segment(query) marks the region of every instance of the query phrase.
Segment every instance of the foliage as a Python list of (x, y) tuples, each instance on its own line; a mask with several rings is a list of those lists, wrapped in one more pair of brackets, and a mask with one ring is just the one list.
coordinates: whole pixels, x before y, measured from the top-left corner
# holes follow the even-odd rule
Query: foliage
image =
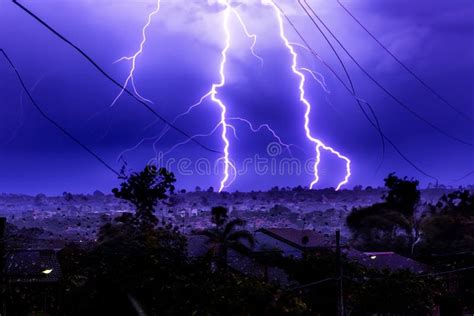
[(160, 314), (171, 315), (294, 315), (310, 315), (309, 310), (305, 303), (296, 296), (283, 290), (277, 286), (235, 273), (221, 270), (215, 271), (211, 269), (208, 261), (194, 262), (189, 265), (188, 273), (183, 281), (175, 284), (171, 298), (167, 300), (158, 300)]
[(431, 215), (423, 223), (422, 229), (423, 231), (423, 241), (421, 246), (427, 251), (433, 253), (450, 253), (474, 250), (474, 195), (467, 191), (457, 191), (443, 195), (436, 205), (431, 205)]
[[(62, 252), (61, 263), (64, 268), (64, 275), (66, 286), (66, 299), (72, 302), (82, 302), (76, 310), (70, 312), (74, 314), (121, 314), (121, 310), (128, 300), (128, 295), (147, 298), (147, 294), (141, 292), (158, 278), (161, 286), (170, 286), (179, 275), (186, 265), (186, 245), (185, 238), (175, 231), (164, 228), (148, 228), (144, 230), (125, 222), (113, 226), (113, 231), (91, 250), (83, 252), (71, 246), (65, 248)], [(122, 301), (116, 299), (122, 297)]]
[(228, 218), (228, 209), (222, 206), (216, 206), (218, 207), (213, 207), (211, 210), (211, 222), (218, 227), (220, 227), (227, 222)]
[[(306, 305), (299, 299), (275, 286), (222, 269), (212, 269), (210, 260), (192, 261), (187, 257), (186, 238), (170, 225), (156, 226), (157, 221), (153, 213), (158, 201), (168, 198), (168, 192), (173, 192), (174, 176), (164, 169), (157, 170), (153, 167), (147, 167), (144, 171), (125, 177), (119, 189), (113, 190), (115, 196), (129, 201), (136, 206), (136, 213), (126, 213), (101, 227), (98, 237), (98, 243), (88, 250), (72, 244), (61, 251), (59, 257), (64, 275), (64, 315), (127, 315), (136, 313), (133, 306), (138, 306), (149, 315), (305, 315), (308, 311)], [(243, 245), (242, 241), (246, 241), (248, 245), (253, 245), (253, 237), (248, 231), (241, 229), (246, 223), (239, 219), (229, 220), (227, 208), (217, 207), (212, 210), (212, 221), (216, 226), (203, 232), (214, 245), (217, 252), (225, 258), (228, 247)]]
[(242, 229), (247, 223), (243, 220), (238, 218), (229, 220), (228, 211), (225, 207), (219, 206), (211, 209), (211, 221), (215, 226), (211, 228), (198, 232), (200, 234), (208, 237), (208, 241), (211, 245), (210, 250), (220, 266), (225, 269), (227, 265), (227, 255), (229, 248), (241, 248), (253, 247), (255, 242), (253, 236), (249, 231)]
[(416, 207), (420, 200), (420, 192), (418, 189), (419, 181), (415, 180), (410, 180), (406, 177), (402, 178), (398, 178), (394, 173), (390, 173), (387, 178), (384, 179), (385, 183), (385, 186), (389, 189), (388, 193), (384, 196), (385, 201), (390, 207), (398, 210), (404, 215), (408, 217), (413, 216), (415, 211)]
[[(433, 309), (436, 300), (443, 294), (443, 288), (440, 283), (431, 278), (421, 277), (409, 271), (402, 270), (396, 271), (385, 271), (371, 270), (349, 260), (343, 254), (342, 259), (344, 306), (347, 314), (356, 315), (365, 315), (379, 313), (410, 315), (424, 315)], [(314, 312), (323, 315), (335, 315), (337, 289), (336, 284), (336, 254), (331, 251), (321, 251), (317, 253), (308, 253), (300, 259), (286, 258), (283, 266), (290, 276), (304, 285), (296, 288), (302, 298)]]
[(399, 178), (391, 172), (385, 180), (385, 184), (388, 189), (387, 193), (383, 195), (384, 201), (373, 205), (352, 210), (346, 220), (356, 246), (370, 250), (396, 250), (405, 253), (410, 253), (416, 243), (419, 239), (419, 227), (420, 221), (416, 216), (416, 212), (420, 199), (420, 192), (418, 189), (418, 181), (405, 178)]
[(146, 235), (138, 234), (102, 243), (89, 252), (82, 251), (76, 246), (70, 245), (60, 253), (61, 263), (64, 269), (66, 284), (65, 306), (75, 306), (63, 313), (67, 315), (126, 315), (135, 313), (131, 308), (131, 299), (137, 302), (148, 315), (308, 315), (308, 309), (301, 299), (291, 293), (287, 293), (277, 286), (225, 270), (215, 270), (211, 268), (211, 262), (205, 258), (197, 261), (190, 261), (185, 255), (183, 240), (179, 234), (165, 229), (150, 230)]
[(123, 199), (132, 203), (136, 208), (136, 216), (142, 224), (156, 224), (158, 220), (155, 216), (154, 212), (159, 200), (164, 200), (168, 198), (170, 194), (174, 192), (174, 183), (176, 180), (174, 174), (163, 168), (157, 169), (156, 166), (151, 165), (147, 165), (144, 170), (139, 173), (134, 172), (125, 177), (123, 169), (121, 179), (126, 180), (120, 184), (120, 188), (114, 188), (112, 191), (115, 197)]
[[(337, 293), (336, 282), (337, 278), (336, 263), (336, 254), (330, 250), (306, 253), (301, 259), (290, 258), (284, 258), (281, 266), (289, 275), (293, 279), (297, 281), (301, 284), (300, 289), (295, 290), (303, 299), (314, 312), (323, 315), (336, 315), (336, 301)], [(362, 277), (366, 270), (361, 266), (347, 260), (343, 256), (342, 265), (345, 276), (353, 276)], [(352, 292), (359, 284), (351, 279), (344, 279), (345, 299), (346, 303), (350, 303), (350, 296)]]
[(432, 312), (437, 300), (443, 295), (444, 289), (441, 283), (429, 277), (421, 277), (407, 270), (389, 271), (388, 270), (380, 271), (369, 270), (366, 275), (366, 279), (360, 282), (358, 286), (353, 288), (351, 295), (353, 315), (364, 315), (376, 313), (387, 314), (412, 315), (428, 315)]

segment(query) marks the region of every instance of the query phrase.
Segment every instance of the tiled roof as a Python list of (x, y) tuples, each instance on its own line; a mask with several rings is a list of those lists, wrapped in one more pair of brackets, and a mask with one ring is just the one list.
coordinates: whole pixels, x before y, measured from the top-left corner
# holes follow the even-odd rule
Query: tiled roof
[(413, 272), (418, 273), (428, 272), (430, 269), (430, 267), (422, 263), (416, 261), (412, 259), (399, 255), (393, 252), (361, 252), (353, 249), (347, 250), (347, 255), (348, 259), (353, 260), (369, 268), (380, 270), (386, 269), (394, 271), (396, 270), (407, 269)]
[(16, 283), (45, 282), (56, 282), (60, 280), (61, 276), (61, 269), (55, 252), (50, 250), (9, 250), (5, 256), (4, 275), (7, 281)]
[(300, 249), (317, 248), (324, 248), (331, 247), (335, 246), (335, 238), (331, 238), (324, 235), (311, 230), (302, 230), (291, 228), (262, 228), (257, 231), (266, 234), (283, 242), (287, 243), (292, 246)]

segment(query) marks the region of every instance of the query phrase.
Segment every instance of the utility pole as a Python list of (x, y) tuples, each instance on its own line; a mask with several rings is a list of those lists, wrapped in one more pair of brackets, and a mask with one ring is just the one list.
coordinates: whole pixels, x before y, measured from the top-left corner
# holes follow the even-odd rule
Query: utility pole
[(336, 230), (336, 264), (337, 286), (337, 316), (344, 316), (343, 290), (343, 275), (342, 270), (341, 255), (340, 234), (340, 230)]

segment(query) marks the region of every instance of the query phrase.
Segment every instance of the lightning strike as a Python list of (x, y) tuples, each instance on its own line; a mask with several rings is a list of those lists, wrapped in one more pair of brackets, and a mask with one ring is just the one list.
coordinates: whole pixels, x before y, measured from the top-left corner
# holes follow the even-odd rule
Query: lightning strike
[(224, 156), (221, 158), (224, 163), (224, 175), (220, 183), (219, 192), (223, 191), (227, 187), (232, 183), (229, 181), (230, 175), (230, 169), (233, 168), (229, 156), (230, 142), (228, 138), (227, 108), (223, 101), (218, 96), (218, 89), (224, 87), (226, 83), (225, 69), (228, 57), (227, 54), (231, 46), (231, 34), (229, 24), (231, 10), (232, 10), (228, 0), (219, 0), (219, 3), (223, 4), (227, 7), (224, 12), (224, 17), (223, 26), (225, 34), (225, 45), (221, 53), (221, 57), (222, 57), (219, 69), (220, 78), (220, 82), (213, 84), (211, 88), (209, 96), (213, 102), (217, 104), (221, 111), (220, 122), (222, 129), (221, 137), (224, 144)]
[(251, 53), (255, 58), (259, 60), (262, 66), (263, 66), (264, 62), (263, 58), (258, 55), (255, 51), (255, 47), (257, 43), (257, 37), (255, 34), (251, 34), (241, 16), (237, 10), (231, 7), (232, 12), (238, 20), (241, 25), (244, 32), (249, 39), (252, 39), (253, 42), (250, 48)]
[[(223, 150), (224, 155), (217, 161), (223, 161), (224, 166), (223, 171), (224, 175), (220, 182), (219, 192), (230, 186), (236, 177), (236, 167), (230, 160), (230, 142), (228, 136), (228, 131), (232, 130), (235, 138), (238, 139), (235, 127), (228, 123), (227, 112), (227, 107), (218, 95), (218, 90), (226, 85), (226, 80), (225, 71), (228, 59), (228, 52), (231, 47), (230, 14), (233, 14), (239, 22), (246, 36), (253, 41), (250, 48), (251, 54), (263, 64), (264, 60), (255, 51), (255, 47), (257, 43), (257, 35), (251, 34), (239, 12), (232, 7), (229, 0), (218, 0), (219, 4), (225, 5), (223, 24), (224, 33), (225, 33), (224, 47), (221, 52), (221, 62), (219, 68), (219, 82), (212, 85), (210, 90), (200, 98), (198, 102), (192, 105), (184, 112), (178, 115), (173, 121), (173, 124), (179, 119), (191, 113), (197, 107), (203, 104), (206, 99), (209, 99), (218, 106), (220, 113), (220, 118), (219, 122), (212, 132), (208, 134), (204, 134), (194, 135), (197, 137), (203, 137), (212, 135), (218, 127), (222, 127), (221, 138), (224, 145)], [(257, 132), (266, 127), (278, 141), (284, 146), (289, 148), (289, 145), (282, 142), (281, 139), (271, 127), (267, 124), (256, 129), (254, 129), (252, 124), (247, 120), (239, 118), (247, 123), (253, 132)], [(156, 154), (156, 145), (162, 139), (169, 129), (165, 127), (161, 134), (155, 140), (153, 146)], [(174, 146), (168, 153), (176, 148), (189, 142), (189, 139)], [(233, 176), (231, 179), (231, 172)]]
[(127, 61), (131, 61), (131, 68), (128, 76), (123, 84), (123, 88), (112, 102), (111, 107), (118, 101), (123, 94), (125, 89), (127, 88), (130, 82), (136, 96), (145, 102), (153, 103), (152, 101), (144, 97), (139, 93), (135, 83), (134, 75), (136, 68), (136, 63), (137, 59), (143, 52), (147, 39), (147, 31), (152, 22), (154, 16), (159, 13), (161, 6), (161, 0), (157, 0), (155, 9), (149, 14), (146, 23), (142, 29), (142, 40), (140, 44), (139, 49), (131, 56), (125, 56), (117, 60), (115, 63), (126, 60)]
[(301, 71), (305, 71), (311, 75), (313, 79), (317, 82), (326, 93), (330, 94), (330, 90), (329, 90), (324, 77), (323, 75), (315, 71), (308, 68), (307, 68), (302, 67), (298, 69)]
[(285, 143), (272, 127), (268, 124), (262, 124), (257, 127), (253, 127), (255, 126), (248, 120), (240, 117), (230, 117), (229, 120), (232, 121), (232, 120), (244, 122), (249, 128), (252, 132), (257, 133), (261, 131), (262, 129), (266, 129), (275, 139), (278, 143), (288, 151), (291, 156), (292, 153), (290, 148), (295, 145), (289, 144)]
[[(226, 85), (226, 78), (225, 71), (228, 59), (228, 52), (231, 47), (231, 33), (229, 24), (230, 20), (230, 16), (233, 11), (228, 0), (219, 0), (218, 3), (225, 6), (223, 22), (223, 28), (225, 36), (224, 46), (220, 53), (221, 57), (221, 61), (219, 67), (219, 82), (212, 84), (211, 89), (201, 97), (198, 102), (189, 107), (187, 111), (177, 116), (173, 121), (174, 122), (180, 118), (188, 114), (196, 107), (201, 105), (206, 99), (210, 99), (215, 104), (216, 104), (220, 112), (220, 116), (219, 121), (215, 128), (208, 134), (202, 134), (196, 135), (185, 141), (175, 145), (169, 150), (166, 152), (168, 153), (180, 146), (185, 144), (196, 137), (203, 137), (212, 135), (220, 126), (222, 129), (220, 136), (223, 143), (223, 156), (218, 159), (218, 161), (222, 160), (224, 164), (223, 173), (223, 177), (220, 182), (219, 188), (219, 192), (221, 192), (226, 188), (231, 185), (235, 177), (231, 178), (230, 170), (237, 170), (230, 160), (230, 141), (228, 137), (228, 131), (232, 128), (236, 137), (235, 130), (231, 125), (227, 123), (227, 107), (223, 101), (218, 97), (218, 90)], [(156, 154), (156, 145), (159, 141), (166, 133), (168, 129), (165, 129), (157, 138), (153, 145)]]
[[(218, 130), (221, 125), (219, 122), (209, 133), (203, 134), (197, 134), (192, 136), (192, 139), (203, 137), (208, 137), (213, 135)], [(180, 147), (190, 142), (191, 140), (189, 139), (187, 139), (183, 141), (179, 143), (178, 143), (173, 146), (168, 150), (161, 155), (165, 156), (168, 155), (179, 147)]]
[(321, 161), (321, 149), (328, 151), (340, 159), (345, 161), (346, 165), (346, 174), (344, 180), (338, 184), (336, 190), (339, 190), (343, 185), (347, 184), (351, 174), (351, 160), (331, 147), (325, 145), (322, 141), (315, 137), (313, 135), (310, 128), (310, 114), (312, 109), (312, 105), (306, 98), (305, 86), (306, 76), (299, 70), (298, 63), (298, 55), (286, 35), (281, 11), (277, 5), (271, 0), (262, 0), (262, 4), (270, 6), (274, 9), (279, 27), (279, 35), (292, 57), (292, 62), (291, 67), (292, 71), (299, 79), (299, 99), (306, 109), (304, 117), (304, 128), (307, 139), (315, 144), (316, 158), (314, 166), (314, 179), (310, 185), (311, 190), (315, 184), (319, 182), (319, 165)]
[[(172, 122), (174, 124), (181, 118), (191, 113), (196, 107), (200, 106), (208, 99), (216, 105), (220, 112), (220, 117), (218, 122), (214, 128), (208, 134), (197, 134), (186, 140), (175, 145), (162, 155), (167, 155), (179, 147), (188, 143), (195, 138), (212, 136), (221, 127), (221, 132), (220, 136), (223, 144), (223, 156), (218, 159), (217, 162), (223, 161), (223, 176), (220, 181), (219, 192), (230, 186), (236, 178), (237, 174), (237, 170), (230, 157), (230, 151), (231, 143), (229, 139), (229, 131), (232, 131), (235, 138), (238, 139), (236, 128), (228, 122), (233, 121), (238, 121), (246, 123), (251, 131), (255, 133), (259, 132), (265, 129), (275, 138), (277, 142), (291, 154), (291, 148), (292, 144), (288, 144), (282, 141), (282, 139), (269, 124), (262, 124), (256, 127), (248, 120), (240, 117), (227, 117), (227, 106), (219, 96), (219, 89), (223, 88), (226, 84), (226, 67), (228, 60), (228, 53), (231, 47), (231, 37), (230, 22), (231, 16), (235, 16), (241, 26), (244, 33), (252, 42), (250, 49), (251, 54), (263, 65), (264, 60), (255, 51), (255, 47), (257, 43), (257, 36), (249, 31), (242, 17), (237, 10), (230, 5), (230, 0), (219, 0), (218, 3), (225, 6), (223, 21), (223, 30), (225, 35), (224, 42), (224, 46), (221, 51), (221, 61), (219, 67), (219, 81), (213, 84), (208, 92), (202, 95), (196, 103), (192, 105), (184, 112), (175, 117)], [(125, 84), (126, 86), (130, 81), (136, 92), (133, 75), (136, 63), (136, 58), (142, 53), (144, 45), (146, 41), (146, 31), (151, 22), (153, 16), (159, 12), (160, 5), (160, 1), (158, 1), (156, 10), (149, 15), (147, 23), (143, 29), (143, 39), (139, 51), (131, 57), (124, 57), (120, 60), (132, 60), (132, 68), (129, 76)], [(133, 147), (125, 150), (119, 155), (118, 159), (122, 159), (127, 152), (134, 150), (141, 146), (144, 142), (153, 141), (153, 149), (157, 158), (159, 155), (157, 145), (170, 129), (166, 126), (157, 136), (144, 138), (137, 144)], [(322, 81), (314, 78), (323, 85)]]

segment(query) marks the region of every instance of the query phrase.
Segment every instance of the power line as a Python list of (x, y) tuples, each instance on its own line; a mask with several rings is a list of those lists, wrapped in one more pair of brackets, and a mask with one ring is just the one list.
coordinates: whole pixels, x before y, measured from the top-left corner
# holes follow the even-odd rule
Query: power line
[(313, 282), (299, 286), (294, 287), (289, 289), (289, 291), (293, 291), (302, 289), (314, 286), (320, 284), (330, 281), (334, 280), (338, 280), (337, 278), (331, 277), (332, 278), (328, 278)]
[(117, 86), (121, 88), (124, 92), (133, 98), (139, 103), (147, 109), (160, 120), (199, 146), (207, 151), (221, 154), (222, 152), (210, 148), (198, 141), (186, 132), (181, 129), (165, 118), (156, 111), (146, 103), (140, 99), (127, 89), (120, 83), (113, 78), (86, 53), (76, 45), (74, 44), (39, 17), (24, 6), (16, 0), (12, 0), (12, 2), (24, 11), (31, 16), (37, 21), (58, 37), (63, 41), (72, 47), (89, 62), (103, 75), (109, 80)]
[[(337, 37), (320, 17), (316, 13), (312, 7), (307, 3), (307, 0), (304, 1), (313, 14), (318, 20), (325, 28), (341, 47), (348, 56), (365, 75), (378, 87), (393, 100), (407, 111), (417, 118), (425, 123), (435, 130), (449, 138), (463, 144), (474, 147), (474, 144), (456, 137), (445, 131), (430, 121), (419, 114), (401, 100), (386, 88), (365, 69), (346, 48)], [(306, 13), (311, 20), (314, 25), (317, 25), (317, 23), (309, 13), (305, 10)]]
[[(372, 107), (367, 101), (361, 99), (351, 91), (351, 90), (330, 65), (320, 58), (318, 54), (314, 51), (298, 29), (282, 8), (275, 3), (278, 8), (289, 24), (304, 44), (304, 46), (314, 57), (322, 62), (324, 66), (328, 68), (330, 71), (348, 92), (352, 96), (357, 100), (360, 100), (367, 105), (374, 114)], [(406, 156), (395, 144), (395, 143), (382, 132), (384, 138), (392, 147), (398, 154), (398, 155), (416, 170), (422, 174), (438, 182), (437, 178), (429, 174), (419, 167)], [(375, 123), (369, 118), (367, 114), (362, 107), (361, 109), (365, 116), (374, 128), (376, 128)]]
[(4, 50), (0, 48), (0, 51), (14, 71), (21, 85), (31, 102), (41, 115), (63, 133), (81, 147), (108, 169), (116, 175), (120, 177), (120, 173), (117, 171), (103, 159), (86, 145), (83, 143), (69, 132), (57, 122), (46, 114), (43, 110), (34, 99), (30, 93), (23, 80), (19, 72), (12, 61), (8, 56)]
[(467, 266), (469, 267), (465, 267), (457, 269), (446, 271), (434, 273), (424, 274), (417, 276), (420, 277), (424, 277), (437, 276), (442, 275), (455, 273), (459, 272), (466, 271), (474, 269), (474, 266)]
[(451, 181), (455, 182), (459, 182), (473, 175), (474, 175), (474, 171), (470, 171), (472, 172), (469, 172), (461, 177), (456, 179), (451, 179)]
[(338, 4), (345, 10), (348, 15), (352, 17), (356, 23), (370, 35), (386, 52), (412, 76), (441, 101), (452, 109), (461, 116), (473, 122), (474, 121), (470, 116), (459, 109), (453, 105), (443, 97), (433, 88), (429, 85), (423, 80), (411, 69), (404, 63), (386, 46), (370, 31), (367, 28), (360, 20), (356, 18), (354, 14), (338, 0), (337, 0)]
[[(380, 123), (376, 114), (372, 107), (373, 106), (368, 105), (369, 109), (371, 113), (374, 118), (376, 126), (375, 127), (372, 121), (371, 121), (362, 105), (361, 101), (356, 98), (356, 101), (360, 109), (361, 109), (365, 116), (378, 132), (381, 138), (382, 146), (382, 159), (379, 165), (376, 170), (378, 171), (382, 165), (384, 160), (385, 154), (385, 141), (384, 134), (381, 128)], [(357, 95), (353, 82), (349, 73), (342, 59), (337, 51), (330, 41), (321, 29), (317, 26), (319, 30), (337, 58), (349, 82), (350, 86), (350, 90), (353, 95)], [(306, 11), (300, 0), (298, 2), (302, 8)]]

